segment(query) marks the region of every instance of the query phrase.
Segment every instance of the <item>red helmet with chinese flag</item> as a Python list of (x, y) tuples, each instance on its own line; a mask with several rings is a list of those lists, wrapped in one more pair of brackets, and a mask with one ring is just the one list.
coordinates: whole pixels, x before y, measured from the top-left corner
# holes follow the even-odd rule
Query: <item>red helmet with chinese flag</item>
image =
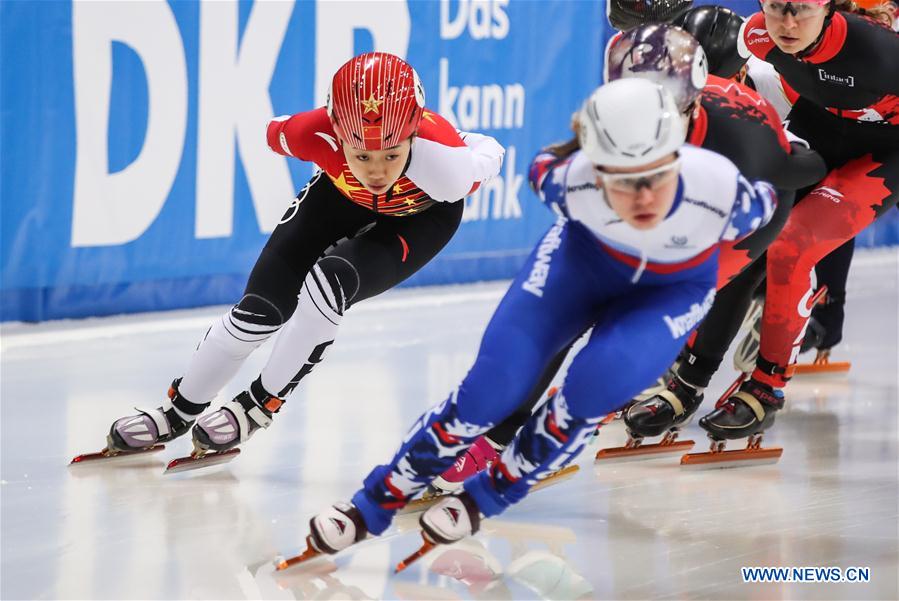
[(415, 70), (407, 63), (395, 55), (381, 52), (372, 52), (356, 56), (339, 68), (332, 79), (327, 102), (327, 112), (335, 131), (344, 143), (354, 148), (368, 150), (380, 150), (392, 147), (416, 133), (421, 120), (425, 100), (423, 87)]

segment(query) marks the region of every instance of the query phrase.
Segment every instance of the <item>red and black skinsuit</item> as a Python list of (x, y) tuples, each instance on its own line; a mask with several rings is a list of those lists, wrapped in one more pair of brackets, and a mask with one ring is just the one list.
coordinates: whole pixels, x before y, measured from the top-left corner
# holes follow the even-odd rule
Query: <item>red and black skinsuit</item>
[(812, 290), (811, 273), (815, 264), (834, 249), (848, 241), (897, 203), (899, 196), (899, 36), (870, 19), (852, 14), (834, 13), (818, 43), (800, 58), (781, 52), (766, 34), (764, 16), (759, 12), (748, 20), (743, 39), (750, 51), (776, 68), (797, 99), (788, 117), (790, 130), (810, 143), (825, 159), (829, 172), (825, 179), (803, 196), (791, 214), (779, 238), (769, 247), (767, 261), (768, 282), (759, 360), (752, 379), (781, 388), (789, 378), (789, 367), (795, 362), (810, 310), (808, 303)]
[(826, 169), (820, 157), (800, 144), (788, 142), (776, 112), (771, 104), (745, 85), (711, 75), (701, 95), (699, 110), (692, 120), (687, 142), (724, 154), (731, 159), (748, 178), (769, 181), (778, 188), (779, 198), (778, 209), (770, 223), (737, 244), (722, 246), (719, 262), (718, 294), (711, 310), (684, 350), (678, 374), (684, 380), (695, 386), (706, 388), (738, 330), (751, 301), (753, 291), (764, 277), (765, 268), (763, 254), (782, 229), (792, 208), (796, 190), (812, 185), (824, 176)]
[(783, 395), (778, 389), (786, 385), (798, 355), (812, 309), (810, 305), (814, 284), (812, 273), (817, 262), (855, 236), (897, 203), (899, 196), (899, 36), (869, 19), (851, 14), (835, 13), (825, 24), (822, 34), (813, 46), (795, 56), (779, 51), (767, 31), (764, 16), (760, 12), (749, 18), (743, 31), (743, 41), (752, 53), (775, 67), (796, 99), (788, 118), (790, 131), (803, 138), (824, 157), (829, 174), (814, 187), (802, 192), (781, 233), (767, 250), (767, 287), (758, 359), (750, 380), (742, 384), (740, 391), (698, 422), (714, 439), (732, 439), (756, 435), (773, 424), (776, 410), (783, 406)]

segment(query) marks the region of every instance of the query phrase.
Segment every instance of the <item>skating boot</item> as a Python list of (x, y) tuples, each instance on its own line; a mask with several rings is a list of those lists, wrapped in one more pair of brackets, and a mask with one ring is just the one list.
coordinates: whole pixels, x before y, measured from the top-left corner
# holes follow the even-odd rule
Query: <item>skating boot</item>
[(657, 378), (655, 382), (633, 398), (629, 404), (625, 405), (624, 410), (635, 403), (649, 399), (658, 395), (668, 388), (668, 384), (672, 378), (674, 378), (680, 362), (679, 359), (661, 375)]
[(742, 341), (738, 344), (733, 357), (733, 364), (738, 373), (737, 377), (721, 396), (716, 405), (720, 405), (735, 392), (746, 380), (755, 368), (760, 347), (760, 332), (763, 318), (764, 302), (764, 295), (754, 297), (740, 328), (748, 327), (749, 329)]
[[(773, 425), (776, 412), (783, 407), (784, 401), (783, 393), (755, 380), (751, 379), (742, 384), (739, 390), (717, 405), (715, 410), (699, 420), (699, 425), (706, 430), (711, 441), (710, 452), (689, 454), (682, 457), (680, 465), (690, 467), (733, 467), (741, 465), (751, 465), (776, 463), (782, 454), (783, 448), (761, 448), (763, 431)], [(747, 446), (744, 450), (724, 451), (726, 440), (738, 439), (748, 437)]]
[[(598, 437), (602, 428), (615, 420), (622, 419), (631, 407), (661, 394), (668, 388), (668, 382), (672, 379), (676, 377), (676, 372), (680, 363), (679, 359), (661, 375), (656, 380), (653, 384), (622, 405), (619, 409), (607, 415), (598, 425), (594, 433), (594, 438)], [(599, 451), (597, 458), (598, 460), (603, 451)], [(602, 457), (609, 460), (612, 457)], [(688, 448), (683, 448), (680, 450), (688, 450)], [(551, 397), (555, 392), (551, 392)]]
[(272, 414), (278, 412), (284, 401), (265, 392), (258, 377), (251, 385), (249, 390), (242, 392), (219, 409), (200, 418), (192, 429), (194, 451), (187, 457), (183, 457), (170, 461), (165, 473), (171, 473), (222, 464), (233, 460), (240, 452), (236, 445), (242, 444), (260, 429), (268, 427), (272, 422)]
[(107, 438), (107, 446), (101, 452), (79, 455), (73, 459), (71, 465), (99, 459), (106, 459), (159, 452), (165, 448), (164, 443), (174, 439), (186, 433), (194, 422), (183, 419), (175, 409), (176, 405), (183, 410), (188, 409), (192, 411), (201, 410), (206, 406), (191, 404), (183, 398), (177, 390), (181, 380), (179, 377), (171, 384), (166, 398), (161, 407), (148, 410), (137, 409), (138, 414), (118, 419), (111, 426)]
[(467, 478), (489, 468), (496, 459), (501, 448), (484, 436), (481, 436), (457, 459), (453, 466), (436, 478), (429, 487), (424, 497), (437, 496), (450, 493), (459, 489)]
[[(629, 435), (625, 446), (599, 450), (595, 460), (626, 460), (647, 459), (682, 453), (691, 449), (695, 443), (690, 440), (677, 440), (680, 429), (688, 423), (704, 399), (702, 389), (695, 388), (687, 384), (677, 376), (673, 376), (664, 390), (649, 399), (632, 404), (624, 413), (624, 420)], [(659, 443), (644, 445), (643, 440), (648, 437), (660, 436), (664, 436)]]
[(466, 491), (444, 497), (436, 504), (423, 513), (419, 520), (422, 531), (423, 546), (398, 564), (395, 571), (398, 573), (430, 551), (439, 544), (451, 544), (477, 532), (480, 526), (481, 515), (475, 502)]
[(307, 549), (300, 555), (280, 560), (276, 566), (276, 570), (282, 570), (309, 560), (323, 554), (335, 554), (366, 538), (368, 531), (362, 516), (356, 507), (348, 503), (337, 503), (310, 519), (310, 534), (306, 537)]

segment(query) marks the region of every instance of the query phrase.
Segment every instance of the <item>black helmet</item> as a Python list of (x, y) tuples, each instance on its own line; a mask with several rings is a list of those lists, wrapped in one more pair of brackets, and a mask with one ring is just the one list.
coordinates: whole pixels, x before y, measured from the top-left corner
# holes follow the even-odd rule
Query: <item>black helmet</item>
[(682, 12), (692, 6), (692, 0), (607, 0), (607, 16), (610, 23), (614, 28), (623, 31), (628, 31), (641, 25), (659, 23), (668, 23)]
[(643, 25), (624, 34), (613, 42), (608, 54), (607, 72), (609, 81), (630, 77), (639, 77), (648, 79), (663, 86), (673, 94), (679, 109), (683, 112), (689, 110), (705, 85), (708, 73), (708, 64), (702, 47), (690, 34), (678, 27), (666, 24)]
[(748, 55), (742, 56), (738, 49), (738, 42), (743, 21), (741, 17), (729, 9), (721, 6), (707, 5), (692, 8), (678, 16), (672, 23), (684, 29), (696, 38), (705, 52), (708, 60), (710, 73), (717, 76), (728, 79), (737, 74), (748, 60)]

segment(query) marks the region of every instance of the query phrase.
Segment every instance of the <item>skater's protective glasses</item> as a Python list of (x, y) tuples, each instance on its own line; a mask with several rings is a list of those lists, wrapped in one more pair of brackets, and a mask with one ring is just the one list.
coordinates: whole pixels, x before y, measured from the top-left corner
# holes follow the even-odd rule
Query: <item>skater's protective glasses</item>
[(820, 16), (826, 11), (828, 0), (794, 1), (785, 2), (780, 0), (765, 0), (762, 4), (762, 10), (765, 15), (777, 19), (784, 19), (789, 12), (798, 22), (804, 20)]
[(641, 189), (646, 188), (654, 192), (677, 177), (680, 171), (680, 158), (655, 168), (640, 172), (622, 173), (610, 173), (603, 171), (599, 166), (595, 168), (605, 187), (609, 190), (624, 194), (637, 194)]

